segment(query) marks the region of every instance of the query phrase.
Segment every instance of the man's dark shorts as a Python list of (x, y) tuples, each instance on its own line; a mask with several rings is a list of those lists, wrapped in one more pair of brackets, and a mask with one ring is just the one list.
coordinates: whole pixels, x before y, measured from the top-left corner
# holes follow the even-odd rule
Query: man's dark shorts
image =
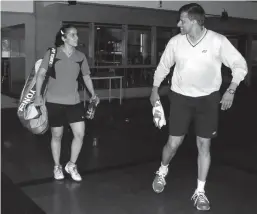
[(204, 138), (211, 138), (216, 137), (217, 133), (218, 123), (218, 115), (219, 111), (220, 95), (219, 91), (214, 92), (210, 95), (198, 97), (191, 97), (185, 96), (171, 91), (169, 92), (170, 106), (169, 129), (169, 134), (173, 136), (182, 136), (186, 134), (189, 126), (193, 121), (195, 130), (197, 136)]
[(46, 102), (46, 105), (48, 113), (49, 126), (52, 127), (61, 127), (65, 125), (65, 124), (69, 124), (78, 122), (85, 121), (85, 113), (84, 108), (82, 103), (80, 103), (73, 105), (68, 105), (52, 103)]

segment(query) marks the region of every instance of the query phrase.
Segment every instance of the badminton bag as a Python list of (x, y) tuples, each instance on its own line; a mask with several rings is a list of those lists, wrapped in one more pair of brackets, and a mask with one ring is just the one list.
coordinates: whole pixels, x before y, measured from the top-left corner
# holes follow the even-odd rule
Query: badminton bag
[(47, 83), (49, 78), (49, 74), (52, 69), (53, 64), (56, 54), (56, 48), (49, 48), (50, 52), (50, 55), (48, 69), (46, 73), (45, 79), (42, 86), (41, 94), (43, 98), (44, 102), (43, 106), (34, 106), (34, 102), (36, 95), (36, 81), (37, 73), (39, 69), (43, 59), (40, 59), (36, 62), (34, 67), (28, 77), (26, 81), (20, 97), (17, 113), (19, 119), (22, 125), (34, 134), (43, 134), (47, 131), (49, 127), (47, 110), (45, 105), (45, 95), (47, 88)]

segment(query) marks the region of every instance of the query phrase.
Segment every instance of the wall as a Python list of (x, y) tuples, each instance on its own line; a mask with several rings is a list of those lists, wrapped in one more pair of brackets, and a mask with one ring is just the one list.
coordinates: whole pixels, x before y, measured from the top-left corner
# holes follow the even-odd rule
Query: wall
[[(224, 8), (227, 11), (230, 17), (237, 17), (242, 18), (253, 19), (257, 20), (257, 4), (249, 1), (250, 2), (244, 1), (195, 1), (202, 6), (205, 10), (207, 14), (209, 14), (220, 15)], [(105, 4), (125, 6), (141, 7), (158, 9), (161, 10), (171, 10), (178, 11), (180, 7), (187, 3), (186, 1), (169, 1), (163, 0), (162, 3), (162, 8), (159, 8), (159, 2), (158, 0), (154, 1), (92, 1), (80, 0), (77, 2), (87, 2)], [(189, 2), (195, 2), (191, 1)]]
[(1, 11), (15, 12), (28, 13), (33, 13), (34, 9), (34, 4), (32, 0), (30, 1), (17, 0), (15, 1), (9, 1), (3, 0), (5, 1), (1, 1)]
[[(106, 5), (92, 4), (80, 4), (69, 6), (66, 4), (46, 4), (42, 2), (36, 2), (35, 6), (37, 23), (36, 28), (37, 35), (36, 36), (37, 46), (36, 54), (37, 58), (42, 56), (47, 48), (53, 45), (56, 32), (58, 31), (62, 21), (92, 22), (105, 23), (112, 23), (123, 24), (156, 26), (171, 27), (175, 27), (177, 23), (178, 13), (173, 11), (161, 11), (142, 8), (118, 7)], [(226, 22), (221, 22), (219, 18), (213, 17), (207, 19), (206, 24), (208, 28), (222, 32), (239, 33), (245, 33), (243, 34), (253, 33), (257, 34), (257, 20), (249, 20), (236, 18), (230, 19)], [(46, 25), (48, 30), (46, 31)]]
[(30, 72), (32, 67), (34, 66), (35, 58), (35, 39), (36, 35), (35, 28), (35, 19), (34, 14), (30, 13), (23, 13), (5, 12), (1, 12), (1, 26), (4, 27), (9, 27), (17, 25), (24, 24), (25, 26), (25, 45), (24, 43), (25, 51), (24, 50), (26, 59), (25, 66), (25, 75), (24, 80)]
[[(143, 8), (123, 7), (93, 4), (78, 4), (74, 6), (68, 6), (67, 3), (41, 2), (40, 1), (34, 2), (30, 1), (19, 3), (10, 1), (6, 2), (2, 1), (1, 16), (2, 27), (6, 27), (19, 24), (25, 24), (25, 53), (26, 57), (25, 68), (26, 73), (24, 80), (34, 65), (36, 59), (43, 57), (44, 54), (47, 48), (53, 46), (56, 33), (63, 21), (91, 22), (106, 23), (128, 24), (133, 25), (147, 25), (152, 26), (175, 27), (177, 23), (178, 13), (173, 11), (162, 10), (150, 10)], [(230, 19), (226, 22), (220, 22), (219, 18), (207, 18), (206, 25), (208, 28), (222, 32), (237, 33), (247, 34), (252, 33), (257, 35), (257, 20), (248, 20), (236, 18), (234, 19)], [(256, 10), (257, 12), (256, 4), (250, 4), (246, 2), (239, 4), (234, 2), (234, 3), (223, 2), (223, 4), (219, 4), (214, 2), (201, 2), (208, 13), (217, 14), (219, 15), (224, 5), (230, 15), (242, 16), (242, 11), (244, 11), (244, 17), (249, 16), (253, 17), (253, 12), (257, 15)], [(145, 3), (147, 2), (126, 1), (127, 3), (136, 4), (139, 6), (143, 4), (148, 7), (156, 8), (157, 1)], [(169, 2), (173, 4), (169, 8), (171, 9), (177, 10), (183, 2)], [(233, 6), (234, 8), (236, 12), (232, 12)], [(19, 11), (17, 12), (7, 12), (5, 11)], [(163, 7), (164, 5), (168, 2), (163, 2)]]
[[(220, 15), (224, 8), (228, 12), (229, 16), (234, 17), (253, 19), (257, 20), (257, 4), (249, 1), (202, 1), (198, 1), (204, 8), (207, 14)], [(162, 0), (162, 8), (159, 8), (159, 0), (145, 1), (105, 1), (95, 1), (79, 0), (76, 2), (84, 2), (115, 5), (125, 6), (140, 7), (157, 9), (164, 10), (171, 10), (178, 11), (180, 7), (187, 3), (184, 1), (170, 1)], [(18, 12), (33, 13), (34, 9), (34, 5), (33, 0), (27, 1), (15, 0), (17, 1), (1, 1), (1, 11)], [(55, 3), (54, 1), (46, 1), (42, 2), (45, 6)], [(67, 0), (62, 1), (65, 2), (67, 2)]]

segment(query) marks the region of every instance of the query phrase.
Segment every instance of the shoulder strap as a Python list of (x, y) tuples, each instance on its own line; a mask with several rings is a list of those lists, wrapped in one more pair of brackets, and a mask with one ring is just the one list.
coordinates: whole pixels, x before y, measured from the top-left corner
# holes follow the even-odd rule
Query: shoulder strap
[(53, 65), (54, 60), (56, 56), (57, 51), (56, 48), (49, 48), (50, 50), (49, 65), (49, 67), (52, 67)]
[(49, 78), (50, 75), (53, 70), (53, 66), (54, 60), (56, 56), (57, 52), (57, 49), (55, 48), (51, 48), (47, 49), (50, 50), (50, 55), (49, 59), (48, 68), (46, 74), (45, 79), (42, 86), (41, 90), (41, 94), (44, 96), (46, 91), (47, 85)]
[(57, 53), (57, 49), (55, 48), (51, 48), (47, 49), (50, 50), (50, 54), (49, 59), (48, 67), (47, 71), (46, 76), (49, 76), (50, 74), (53, 70), (53, 64)]

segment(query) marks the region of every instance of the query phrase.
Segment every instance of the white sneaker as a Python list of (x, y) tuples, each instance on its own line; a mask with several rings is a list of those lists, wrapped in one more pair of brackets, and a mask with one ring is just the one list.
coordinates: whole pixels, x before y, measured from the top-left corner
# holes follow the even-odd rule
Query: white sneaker
[(81, 181), (82, 179), (79, 173), (78, 174), (77, 165), (70, 162), (68, 162), (65, 167), (65, 171), (69, 174), (70, 174), (73, 180), (77, 181)]
[(62, 166), (60, 165), (56, 165), (58, 166), (54, 166), (54, 172), (53, 170), (54, 174), (54, 178), (57, 180), (61, 180), (64, 179), (64, 175), (62, 170)]
[(152, 184), (152, 186), (153, 190), (157, 193), (161, 193), (163, 191), (166, 184), (165, 177), (167, 176), (168, 172), (168, 167), (165, 171), (160, 169), (162, 168), (160, 167), (159, 171), (156, 172), (156, 175), (154, 180)]
[(191, 199), (194, 201), (194, 206), (198, 209), (196, 210), (200, 210), (205, 211), (210, 210), (210, 203), (208, 199), (207, 198), (207, 197), (204, 192), (201, 192), (195, 191)]

